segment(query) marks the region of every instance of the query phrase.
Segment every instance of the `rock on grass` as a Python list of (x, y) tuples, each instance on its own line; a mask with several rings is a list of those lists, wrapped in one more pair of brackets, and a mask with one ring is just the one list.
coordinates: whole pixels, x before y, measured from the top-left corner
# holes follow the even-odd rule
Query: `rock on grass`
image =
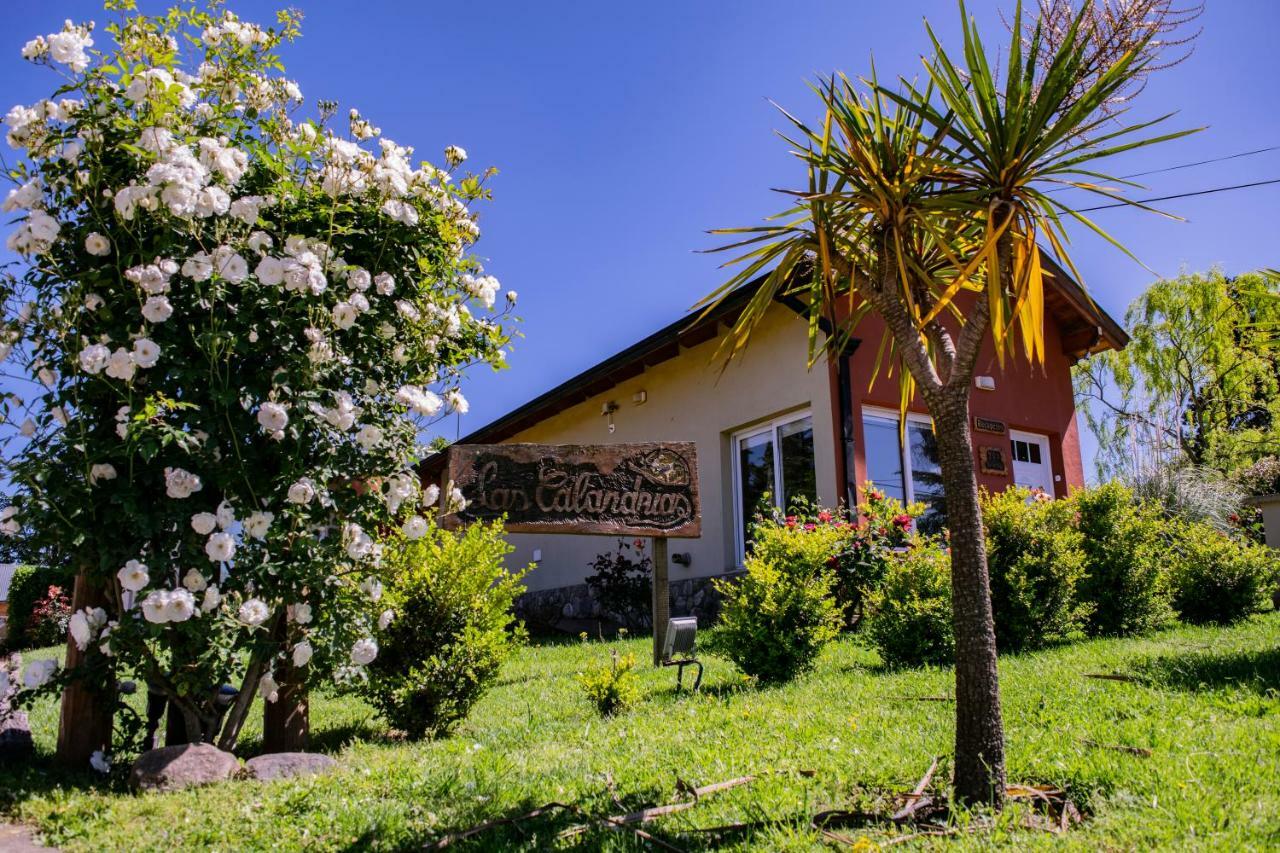
[(131, 768), (130, 783), (136, 789), (142, 791), (174, 791), (231, 779), (239, 773), (240, 765), (236, 756), (204, 743), (172, 746), (155, 749), (141, 755)]

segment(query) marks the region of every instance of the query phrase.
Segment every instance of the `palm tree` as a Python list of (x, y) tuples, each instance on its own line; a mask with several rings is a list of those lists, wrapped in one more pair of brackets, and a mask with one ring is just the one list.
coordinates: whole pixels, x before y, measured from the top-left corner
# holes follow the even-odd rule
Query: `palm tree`
[[(1017, 9), (1001, 83), (962, 1), (963, 64), (954, 62), (929, 27), (934, 56), (924, 62), (928, 81), (921, 87), (903, 80), (896, 89), (835, 75), (814, 87), (824, 106), (823, 124), (814, 129), (784, 111), (799, 133), (787, 140), (808, 169), (808, 187), (789, 193), (797, 203), (764, 226), (718, 231), (738, 237), (722, 250), (744, 250), (731, 261), (744, 268), (702, 302), (710, 306), (772, 264), (772, 270), (735, 324), (721, 352), (727, 359), (742, 348), (777, 295), (806, 297), (811, 307), (809, 362), (848, 339), (863, 316), (876, 312), (887, 326), (875, 369), (898, 372), (902, 411), (918, 395), (933, 418), (950, 532), (956, 660), (955, 794), (961, 802), (1001, 805), (1005, 786), (1004, 749), (989, 582), (969, 422), (969, 398), (976, 359), (984, 342), (992, 340), (999, 361), (1014, 355), (1041, 363), (1044, 355), (1044, 287), (1041, 251), (1050, 252), (1071, 271), (1064, 220), (1075, 220), (1118, 247), (1113, 238), (1049, 189), (1070, 187), (1136, 205), (1105, 184), (1135, 185), (1096, 172), (1096, 162), (1110, 155), (1182, 136), (1190, 130), (1151, 137), (1142, 133), (1160, 121), (1123, 125), (1113, 97), (1142, 76), (1151, 60), (1150, 34), (1101, 69), (1089, 71), (1075, 46), (1092, 37), (1088, 2), (1050, 47), (1037, 23), (1024, 38), (1021, 8)], [(821, 316), (837, 331), (826, 339), (818, 334)]]

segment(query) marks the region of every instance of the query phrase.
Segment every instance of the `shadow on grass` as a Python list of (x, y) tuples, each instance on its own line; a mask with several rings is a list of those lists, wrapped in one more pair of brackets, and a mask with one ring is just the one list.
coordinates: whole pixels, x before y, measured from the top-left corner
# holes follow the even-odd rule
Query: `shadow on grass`
[[(482, 851), (540, 851), (549, 849), (582, 851), (678, 849), (684, 851), (718, 850), (724, 843), (748, 837), (762, 827), (758, 824), (724, 827), (715, 832), (675, 831), (663, 826), (661, 821), (624, 825), (611, 825), (601, 818), (635, 812), (655, 804), (656, 800), (633, 794), (608, 804), (598, 804), (600, 810), (592, 811), (590, 806), (580, 811), (566, 804), (525, 801), (496, 814), (476, 812), (447, 829), (405, 841), (388, 849), (384, 843), (377, 844), (379, 849), (409, 850), (434, 849), (440, 844), (451, 850)], [(375, 838), (360, 838), (347, 850), (368, 849)], [(660, 848), (646, 839), (645, 834), (666, 842), (673, 848)]]
[(1244, 688), (1259, 694), (1280, 691), (1280, 648), (1223, 652), (1202, 652), (1165, 655), (1144, 659), (1134, 664), (1133, 670), (1152, 684), (1187, 691), (1198, 691), (1225, 688)]
[(0, 815), (16, 811), (17, 807), (27, 800), (56, 792), (99, 793), (107, 794), (114, 793), (122, 794), (127, 792), (121, 780), (110, 780), (87, 770), (72, 770), (58, 765), (50, 754), (39, 754), (22, 763), (12, 762), (0, 764)]

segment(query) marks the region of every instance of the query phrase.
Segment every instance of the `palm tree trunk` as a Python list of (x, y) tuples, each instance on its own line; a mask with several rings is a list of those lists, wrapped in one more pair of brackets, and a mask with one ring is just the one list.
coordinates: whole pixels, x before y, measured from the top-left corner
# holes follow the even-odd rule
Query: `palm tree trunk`
[(956, 718), (954, 788), (957, 799), (966, 804), (1002, 805), (1005, 786), (1004, 740), (997, 671), (997, 655), (990, 596), (990, 587), (969, 422), (968, 382), (948, 389), (931, 403), (947, 510), (952, 569), (953, 623), (956, 645)]

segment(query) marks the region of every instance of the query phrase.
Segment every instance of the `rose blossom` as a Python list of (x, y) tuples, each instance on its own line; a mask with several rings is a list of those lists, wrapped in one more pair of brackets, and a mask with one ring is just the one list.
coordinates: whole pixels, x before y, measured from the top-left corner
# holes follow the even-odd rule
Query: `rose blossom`
[(234, 540), (231, 535), (225, 532), (218, 532), (211, 535), (207, 541), (205, 551), (210, 561), (215, 562), (227, 562), (234, 556), (236, 548)]
[(123, 589), (127, 591), (137, 592), (146, 586), (149, 582), (148, 567), (135, 559), (131, 559), (117, 572), (117, 576)]
[(379, 650), (376, 641), (371, 638), (365, 638), (355, 642), (352, 647), (350, 654), (350, 658), (353, 664), (360, 666), (364, 666), (372, 662), (376, 657)]
[(257, 598), (252, 598), (245, 601), (239, 609), (238, 614), (240, 621), (251, 628), (262, 624), (269, 616), (269, 608), (265, 602)]

